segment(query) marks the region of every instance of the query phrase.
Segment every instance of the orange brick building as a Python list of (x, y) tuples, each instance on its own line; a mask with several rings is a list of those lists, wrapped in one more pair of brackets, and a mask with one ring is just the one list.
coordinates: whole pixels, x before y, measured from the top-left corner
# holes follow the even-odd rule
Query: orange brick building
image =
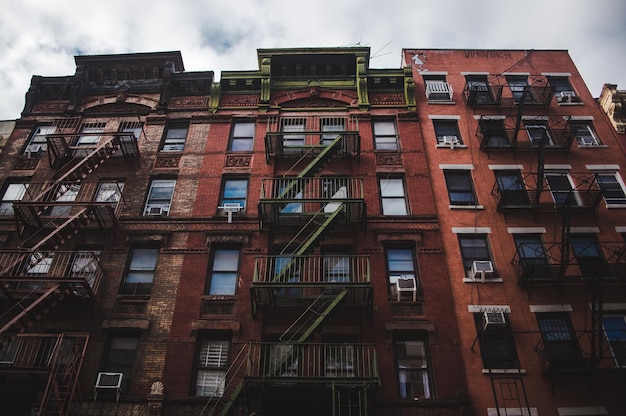
[(415, 80), (418, 120), (434, 191), (449, 277), (454, 299), (473, 414), (614, 415), (624, 414), (623, 362), (625, 302), (623, 287), (625, 270), (626, 197), (623, 172), (624, 154), (614, 131), (587, 88), (566, 50), (438, 50), (404, 49), (404, 63), (412, 67)]

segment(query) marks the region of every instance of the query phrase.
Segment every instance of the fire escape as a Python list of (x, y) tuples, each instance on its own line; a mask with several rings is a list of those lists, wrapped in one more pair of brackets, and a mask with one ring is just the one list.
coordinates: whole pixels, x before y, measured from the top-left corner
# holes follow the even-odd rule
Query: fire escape
[[(351, 415), (367, 415), (370, 393), (379, 384), (374, 346), (361, 344), (333, 344), (315, 343), (315, 338), (329, 318), (340, 310), (355, 309), (371, 313), (373, 296), (368, 256), (354, 255), (314, 255), (320, 244), (339, 225), (363, 224), (365, 217), (365, 204), (362, 179), (355, 177), (317, 176), (333, 157), (359, 158), (359, 137), (357, 119), (340, 116), (284, 116), (269, 118), (265, 140), (267, 161), (274, 157), (278, 161), (298, 160), (289, 171), (299, 170), (299, 174), (262, 180), (259, 214), (262, 229), (290, 237), (282, 252), (275, 255), (257, 256), (251, 292), (252, 311), (255, 315), (262, 310), (300, 311), (298, 318), (284, 330), (277, 342), (254, 343), (247, 346), (245, 372), (239, 385), (222, 410), (222, 415), (230, 414), (237, 402), (244, 402), (248, 412), (261, 411), (276, 402), (276, 395), (287, 395), (295, 399), (300, 396), (300, 405), (316, 391), (315, 401), (325, 402), (334, 416)], [(244, 391), (246, 400), (238, 400)], [(306, 167), (298, 169), (299, 163)]]
[[(522, 242), (517, 244), (517, 252), (511, 261), (517, 272), (518, 284), (526, 289), (529, 297), (536, 286), (550, 286), (558, 288), (568, 284), (582, 285), (590, 295), (591, 309), (587, 328), (578, 331), (561, 321), (552, 328), (541, 328), (541, 334), (533, 334), (537, 337), (535, 350), (543, 366), (544, 375), (552, 377), (568, 374), (594, 374), (619, 372), (623, 367), (611, 346), (604, 340), (602, 324), (603, 285), (622, 285), (626, 272), (626, 246), (623, 241), (614, 243), (600, 242), (588, 236), (576, 236), (570, 232), (572, 219), (579, 215), (588, 218), (596, 217), (604, 191), (593, 174), (551, 170), (546, 169), (545, 158), (547, 153), (557, 151), (567, 153), (575, 139), (576, 132), (568, 117), (539, 115), (538, 111), (547, 114), (553, 94), (545, 82), (525, 86), (516, 98), (505, 97), (502, 84), (498, 82), (498, 76), (492, 76), (484, 83), (468, 83), (465, 89), (466, 103), (473, 108), (492, 109), (504, 112), (505, 116), (481, 116), (477, 133), (481, 150), (488, 153), (492, 151), (532, 151), (536, 156), (536, 171), (522, 175), (518, 172), (505, 172), (497, 174), (492, 193), (496, 199), (498, 211), (504, 214), (532, 212), (536, 216), (543, 214), (556, 215), (560, 224), (560, 235), (551, 242)], [(515, 406), (530, 410), (523, 379), (499, 376), (492, 377), (492, 388), (498, 405), (498, 392), (509, 392), (508, 398), (520, 403)], [(506, 394), (500, 393), (501, 402), (507, 401)], [(513, 116), (505, 110), (515, 108)], [(553, 323), (558, 321), (545, 319)]]
[(116, 230), (118, 217), (124, 204), (122, 196), (123, 183), (115, 181), (88, 182), (89, 175), (108, 159), (116, 157), (135, 164), (139, 156), (137, 140), (142, 125), (137, 122), (124, 123), (118, 132), (107, 132), (102, 129), (86, 129), (80, 117), (55, 120), (55, 133), (47, 135), (46, 154), (53, 174), (48, 181), (41, 183), (29, 183), (22, 199), (14, 202), (13, 209), (21, 242), (17, 250), (4, 250), (0, 252), (0, 276), (4, 309), (0, 317), (1, 359), (1, 373), (8, 377), (28, 373), (41, 382), (42, 392), (36, 415), (67, 415), (70, 409), (88, 340), (87, 334), (63, 333), (52, 336), (25, 333), (29, 327), (56, 306), (69, 299), (95, 300), (104, 273), (98, 259), (98, 253), (91, 251), (60, 251), (60, 246), (76, 237), (84, 230), (108, 233)]

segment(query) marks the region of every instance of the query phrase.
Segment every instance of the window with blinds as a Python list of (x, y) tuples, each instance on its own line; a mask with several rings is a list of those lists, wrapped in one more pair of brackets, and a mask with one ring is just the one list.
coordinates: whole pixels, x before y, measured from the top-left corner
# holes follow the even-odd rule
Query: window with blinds
[(196, 383), (196, 396), (215, 396), (219, 397), (223, 396), (225, 388), (225, 381), (228, 358), (229, 342), (227, 341), (203, 340), (200, 348), (198, 360), (198, 369)]

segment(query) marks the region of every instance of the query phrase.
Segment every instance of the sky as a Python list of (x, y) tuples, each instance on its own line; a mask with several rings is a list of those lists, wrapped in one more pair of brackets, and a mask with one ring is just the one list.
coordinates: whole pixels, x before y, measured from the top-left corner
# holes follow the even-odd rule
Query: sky
[(33, 75), (52, 76), (74, 75), (75, 69), (74, 56), (142, 52), (180, 51), (186, 71), (214, 71), (217, 81), (222, 70), (258, 70), (256, 50), (263, 48), (367, 46), (371, 52), (370, 68), (401, 68), (401, 49), (567, 49), (593, 96), (598, 96), (604, 83), (617, 84), (619, 89), (626, 89), (626, 0), (620, 0), (357, 0), (0, 0), (0, 120), (18, 119), (24, 105), (24, 97)]

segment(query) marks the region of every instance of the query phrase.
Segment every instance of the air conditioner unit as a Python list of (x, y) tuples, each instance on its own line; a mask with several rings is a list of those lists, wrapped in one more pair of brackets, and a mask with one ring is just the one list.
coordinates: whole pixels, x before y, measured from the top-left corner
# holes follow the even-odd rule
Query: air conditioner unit
[(225, 214), (226, 212), (228, 219), (228, 223), (232, 223), (232, 217), (233, 213), (237, 213), (241, 211), (242, 207), (239, 203), (223, 203), (223, 205), (219, 207), (218, 208), (222, 209)]
[(154, 216), (160, 216), (164, 215), (167, 211), (161, 206), (152, 206), (154, 207), (149, 207), (147, 211), (147, 215)]
[(483, 330), (500, 329), (506, 326), (506, 318), (504, 312), (498, 312), (484, 311), (482, 319), (483, 326)]
[(125, 377), (123, 373), (119, 373), (99, 372), (94, 388), (94, 402), (97, 398), (98, 391), (114, 391), (116, 397), (116, 401), (118, 401), (121, 394), (125, 387)]
[(451, 135), (445, 135), (447, 136), (443, 136), (443, 144), (445, 145), (449, 145), (452, 150), (456, 144), (457, 146), (460, 142), (457, 136)]
[(398, 302), (402, 300), (402, 293), (408, 292), (411, 296), (413, 302), (417, 301), (416, 300), (417, 294), (416, 281), (414, 277), (410, 276), (408, 277), (403, 275), (399, 275), (396, 281), (396, 296)]
[(491, 261), (474, 261), (472, 264), (471, 272), (474, 279), (484, 282), (487, 277), (491, 277), (494, 271), (493, 269), (493, 265)]
[(43, 153), (43, 147), (40, 145), (31, 145), (27, 146), (26, 151), (27, 158), (40, 157)]
[(576, 96), (575, 92), (571, 91), (562, 91), (558, 93), (558, 101), (562, 103), (568, 102), (572, 102), (575, 100)]

